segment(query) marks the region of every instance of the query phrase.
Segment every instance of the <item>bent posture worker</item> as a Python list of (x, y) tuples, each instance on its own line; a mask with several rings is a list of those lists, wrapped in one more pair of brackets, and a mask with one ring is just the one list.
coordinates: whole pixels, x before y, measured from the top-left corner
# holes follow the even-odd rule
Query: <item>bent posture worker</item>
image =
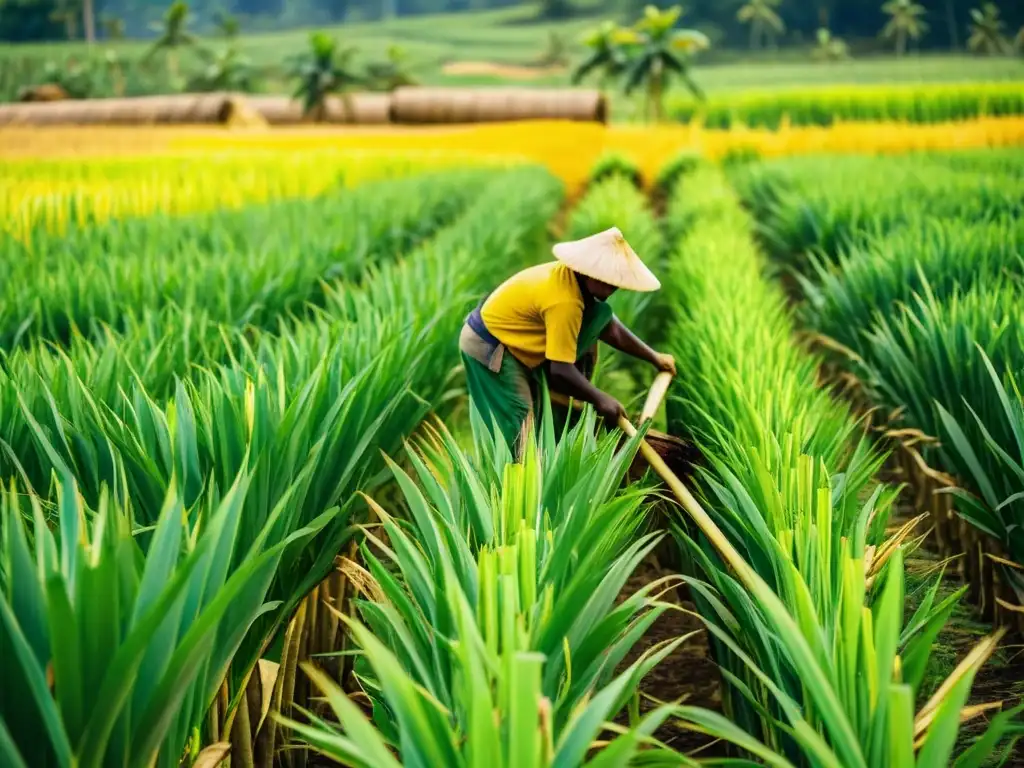
[(606, 300), (618, 289), (645, 292), (657, 291), (661, 284), (632, 249), (616, 227), (578, 241), (557, 244), (552, 251), (557, 260), (523, 270), (497, 287), (468, 317), (460, 335), (460, 348), (465, 365), (469, 396), (485, 420), (496, 425), (512, 449), (532, 420), (538, 373), (545, 373), (550, 389), (589, 403), (611, 424), (625, 413), (622, 404), (590, 383), (598, 340), (675, 376), (675, 362), (670, 355), (655, 352), (626, 328), (614, 315)]

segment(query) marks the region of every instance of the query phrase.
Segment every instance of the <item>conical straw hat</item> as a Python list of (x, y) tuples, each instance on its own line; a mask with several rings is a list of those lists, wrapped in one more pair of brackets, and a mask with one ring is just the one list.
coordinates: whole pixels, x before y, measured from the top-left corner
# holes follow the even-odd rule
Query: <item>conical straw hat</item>
[(555, 244), (553, 251), (554, 257), (577, 272), (622, 289), (639, 292), (652, 292), (658, 290), (661, 286), (659, 281), (633, 250), (616, 226), (607, 230), (580, 240)]

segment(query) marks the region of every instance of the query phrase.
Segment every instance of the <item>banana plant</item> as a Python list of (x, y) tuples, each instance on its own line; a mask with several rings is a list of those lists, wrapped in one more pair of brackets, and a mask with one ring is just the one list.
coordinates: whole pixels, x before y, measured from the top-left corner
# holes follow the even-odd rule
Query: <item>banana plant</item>
[(339, 48), (337, 41), (324, 32), (311, 33), (309, 41), (309, 50), (293, 58), (289, 64), (289, 75), (297, 81), (293, 98), (302, 101), (303, 114), (318, 122), (326, 118), (328, 96), (338, 95), (347, 111), (352, 111), (351, 89), (364, 80), (352, 70), (351, 61), (356, 52), (354, 47)]
[(240, 92), (251, 92), (255, 87), (256, 72), (250, 59), (241, 52), (235, 44), (230, 43), (221, 49), (214, 51), (204, 49), (199, 53), (204, 62), (201, 71), (189, 81), (189, 90), (199, 92), (229, 91)]
[(159, 52), (164, 52), (171, 81), (176, 88), (181, 86), (179, 53), (182, 49), (198, 47), (198, 40), (189, 30), (190, 20), (190, 8), (185, 0), (174, 0), (168, 7), (161, 21), (151, 24), (152, 30), (158, 33), (158, 37), (143, 57), (143, 62), (148, 61)]
[(689, 91), (700, 101), (705, 100), (704, 93), (690, 75), (692, 55), (710, 47), (710, 42), (706, 35), (696, 30), (675, 29), (682, 12), (681, 6), (675, 6), (663, 11), (650, 5), (645, 8), (643, 17), (635, 24), (628, 40), (631, 61), (625, 78), (624, 89), (627, 95), (643, 84), (646, 97), (646, 116), (660, 122), (664, 116), (664, 94), (673, 77), (678, 76)]
[(817, 43), (811, 54), (816, 60), (829, 62), (849, 59), (849, 49), (847, 43), (842, 39), (835, 36), (828, 28), (818, 28), (816, 35)]
[(571, 79), (573, 84), (578, 84), (590, 75), (596, 73), (602, 90), (606, 90), (610, 84), (624, 73), (628, 64), (628, 56), (623, 44), (633, 39), (629, 30), (622, 30), (613, 21), (604, 21), (601, 25), (585, 34), (582, 41), (591, 52), (573, 71)]

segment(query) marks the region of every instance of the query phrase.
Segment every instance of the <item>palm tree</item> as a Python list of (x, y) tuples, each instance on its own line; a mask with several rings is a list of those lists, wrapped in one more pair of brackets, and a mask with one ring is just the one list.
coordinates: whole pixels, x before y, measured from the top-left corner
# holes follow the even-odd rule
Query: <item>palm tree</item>
[(763, 42), (767, 42), (774, 46), (776, 35), (781, 34), (785, 31), (785, 24), (775, 9), (779, 4), (781, 0), (749, 0), (737, 13), (737, 19), (742, 23), (749, 23), (751, 30), (751, 48), (756, 50)]
[(189, 22), (189, 8), (185, 0), (174, 0), (166, 12), (162, 21), (152, 24), (151, 28), (160, 34), (144, 57), (144, 62), (160, 51), (166, 52), (168, 71), (172, 81), (177, 84), (179, 80), (179, 71), (178, 52), (180, 48), (194, 46), (198, 40), (187, 30)]
[(298, 81), (293, 98), (302, 99), (304, 115), (318, 121), (323, 120), (326, 115), (328, 95), (338, 94), (347, 110), (351, 111), (351, 102), (348, 92), (352, 86), (363, 81), (348, 68), (356, 49), (349, 47), (339, 49), (336, 41), (326, 33), (314, 32), (310, 37), (310, 48), (290, 62), (290, 75)]
[(647, 97), (646, 112), (649, 119), (652, 110), (656, 122), (663, 118), (663, 100), (665, 89), (674, 73), (678, 75), (686, 86), (697, 99), (704, 100), (704, 94), (691, 77), (689, 71), (689, 59), (692, 54), (710, 47), (710, 42), (704, 34), (695, 30), (676, 30), (675, 26), (683, 11), (678, 5), (663, 11), (650, 4), (645, 9), (643, 18), (635, 25), (629, 45), (635, 52), (627, 75), (624, 89), (627, 95), (643, 82)]
[(895, 40), (897, 57), (902, 57), (906, 51), (908, 38), (917, 41), (928, 29), (928, 25), (922, 18), (926, 12), (924, 7), (911, 0), (888, 0), (882, 7), (882, 11), (890, 17), (881, 34), (883, 39)]
[(972, 22), (970, 28), (971, 35), (968, 41), (968, 47), (971, 51), (993, 55), (1005, 53), (1008, 47), (1007, 42), (1003, 34), (1004, 24), (1000, 16), (999, 8), (993, 3), (985, 3), (981, 9), (971, 9)]
[(572, 74), (572, 84), (578, 84), (591, 73), (597, 72), (602, 91), (615, 79), (625, 71), (629, 59), (623, 47), (624, 37), (629, 38), (632, 34), (627, 34), (612, 21), (605, 21), (598, 27), (585, 34), (582, 41), (590, 50), (589, 55), (576, 68)]

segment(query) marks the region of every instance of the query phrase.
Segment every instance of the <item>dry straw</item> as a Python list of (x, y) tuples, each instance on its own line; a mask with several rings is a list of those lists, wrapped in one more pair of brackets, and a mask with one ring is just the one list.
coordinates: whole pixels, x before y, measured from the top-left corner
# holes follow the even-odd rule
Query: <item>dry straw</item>
[(396, 123), (427, 124), (445, 123), (459, 124), (529, 120), (559, 120), (606, 123), (608, 119), (607, 100), (601, 93), (591, 90), (505, 88), (470, 89), (462, 88), (431, 88), (409, 87), (396, 89), (391, 100), (391, 120)]
[(263, 125), (263, 119), (247, 105), (244, 98), (234, 94), (214, 93), (199, 95), (181, 95), (60, 101), (56, 102), (0, 105), (0, 126), (119, 125), (123, 126), (200, 124), (243, 125)]

